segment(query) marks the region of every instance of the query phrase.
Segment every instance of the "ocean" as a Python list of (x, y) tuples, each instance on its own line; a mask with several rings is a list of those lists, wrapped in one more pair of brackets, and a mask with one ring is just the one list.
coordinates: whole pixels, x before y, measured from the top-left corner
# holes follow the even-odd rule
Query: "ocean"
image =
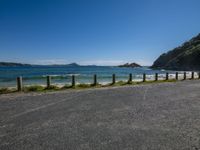
[[(142, 74), (145, 73), (147, 74), (147, 78), (151, 79), (153, 78), (155, 73), (163, 74), (163, 76), (165, 75), (166, 71), (164, 70), (153, 70), (147, 67), (137, 68), (122, 68), (118, 67), (102, 66), (77, 66), (73, 67), (67, 66), (66, 67), (62, 66), (31, 66), (27, 67), (0, 67), (0, 87), (16, 87), (16, 79), (19, 75), (23, 77), (23, 83), (25, 86), (28, 85), (46, 85), (46, 76), (51, 74), (52, 78), (52, 84), (59, 85), (71, 84), (71, 76), (74, 75), (76, 76), (76, 83), (93, 83), (93, 75), (96, 74), (99, 83), (104, 84), (108, 83), (112, 81), (112, 74), (116, 74), (116, 81), (127, 81), (128, 79), (129, 74), (132, 73), (133, 75), (133, 80), (142, 80)], [(168, 71), (170, 73), (176, 73), (173, 71)]]

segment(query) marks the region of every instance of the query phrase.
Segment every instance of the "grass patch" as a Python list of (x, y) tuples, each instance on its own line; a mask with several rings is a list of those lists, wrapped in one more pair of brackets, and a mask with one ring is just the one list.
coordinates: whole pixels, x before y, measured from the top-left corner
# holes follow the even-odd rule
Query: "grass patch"
[(91, 83), (91, 87), (101, 87), (101, 84), (97, 83), (95, 86), (94, 82), (92, 85)]
[(102, 85), (98, 83), (96, 85), (94, 84), (79, 84), (74, 87), (74, 88), (78, 89), (91, 88), (96, 88), (94, 87), (98, 88), (96, 87), (102, 87)]
[(172, 82), (177, 82), (179, 80), (171, 79), (169, 80), (162, 80), (154, 81), (156, 80), (142, 82), (134, 82), (137, 84), (145, 84), (158, 83)]
[(43, 90), (48, 90), (52, 91), (62, 89), (60, 88), (55, 85), (51, 85), (50, 87), (47, 87)]
[(89, 88), (93, 86), (90, 84), (79, 84), (75, 86), (78, 88)]
[(144, 84), (159, 83), (172, 82), (177, 82), (177, 80), (173, 79), (169, 79), (171, 80), (162, 80), (154, 81), (156, 80), (148, 81), (144, 81), (146, 82), (140, 81), (136, 82), (132, 81), (133, 82), (127, 81), (128, 82), (124, 81), (119, 81), (115, 83), (116, 84), (111, 83), (104, 85), (101, 86), (103, 87), (107, 87), (120, 86), (131, 85), (129, 86), (133, 85)]
[[(49, 88), (38, 85), (31, 86), (25, 87), (23, 89), (24, 92), (46, 92), (62, 90), (73, 89), (78, 89), (95, 88), (108, 87), (125, 86), (125, 85), (129, 86), (142, 84), (141, 85), (147, 84), (158, 83), (173, 82), (177, 82), (182, 80), (169, 79), (171, 80), (162, 80), (154, 81), (156, 80), (142, 82), (142, 81), (137, 82), (119, 81), (114, 84), (110, 83), (105, 85), (97, 84), (98, 85), (90, 84), (79, 84), (73, 87), (71, 87), (73, 86), (68, 84), (60, 88), (55, 85), (51, 85)], [(0, 94), (3, 94), (16, 92), (16, 89), (4, 88), (0, 88)]]
[(16, 89), (12, 88), (13, 89), (7, 88), (0, 88), (0, 94), (5, 94), (9, 93), (16, 92)]
[(0, 88), (0, 94), (4, 94), (9, 92), (10, 90), (7, 88)]
[(34, 86), (29, 86), (24, 88), (25, 93), (26, 92), (30, 92), (29, 91), (31, 92), (36, 91), (43, 91), (45, 88), (42, 86), (36, 85), (32, 85)]
[(110, 83), (106, 84), (101, 85), (101, 87), (105, 87), (114, 86), (116, 84)]
[(130, 85), (135, 83), (132, 81), (127, 81), (127, 84), (131, 84)]
[(67, 89), (73, 88), (73, 86), (68, 84), (64, 85), (61, 89), (64, 89), (62, 90)]
[(116, 86), (120, 86), (127, 85), (129, 83), (125, 81), (119, 81), (114, 84)]
[[(128, 82), (124, 81), (118, 81), (114, 83), (109, 83), (105, 85), (100, 86), (102, 87), (106, 87), (119, 86), (123, 86), (128, 84)], [(130, 81), (129, 84), (131, 84)]]
[(62, 89), (54, 85), (49, 86), (51, 87), (46, 87), (38, 85), (34, 85), (32, 86), (28, 86), (24, 88), (23, 89), (24, 92), (41, 92), (52, 91), (56, 91)]

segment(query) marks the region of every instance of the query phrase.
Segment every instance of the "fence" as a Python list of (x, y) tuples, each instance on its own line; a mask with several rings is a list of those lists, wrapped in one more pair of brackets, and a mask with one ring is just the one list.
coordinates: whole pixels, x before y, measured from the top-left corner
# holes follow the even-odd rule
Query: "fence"
[[(187, 73), (185, 72), (182, 74), (183, 76), (182, 80), (191, 79), (197, 79), (197, 78), (200, 79), (200, 72), (199, 72), (197, 77), (195, 78), (195, 73), (193, 72), (189, 73), (191, 74), (191, 77), (189, 78), (187, 78)], [(17, 89), (18, 91), (22, 91), (23, 89), (23, 78), (21, 77), (17, 77)], [(51, 76), (47, 76), (47, 79), (46, 84), (47, 88), (50, 88), (51, 86)], [(71, 86), (74, 87), (76, 86), (76, 79), (75, 75), (72, 75)], [(92, 85), (96, 86), (98, 83), (97, 79), (97, 75), (95, 74), (93, 77), (93, 81)], [(127, 83), (132, 83), (133, 79), (132, 73), (131, 75), (130, 73), (127, 81)], [(111, 83), (112, 85), (116, 83), (116, 76), (114, 73), (112, 76), (112, 81)], [(174, 81), (175, 80), (180, 80), (180, 76), (179, 78), (180, 73), (176, 72), (175, 75)], [(146, 73), (144, 73), (142, 78), (142, 82), (146, 82), (147, 77)], [(155, 77), (154, 81), (158, 81), (159, 79), (159, 74), (157, 73), (155, 73), (154, 77)], [(170, 80), (169, 78), (169, 74), (167, 71), (165, 78), (165, 80)]]

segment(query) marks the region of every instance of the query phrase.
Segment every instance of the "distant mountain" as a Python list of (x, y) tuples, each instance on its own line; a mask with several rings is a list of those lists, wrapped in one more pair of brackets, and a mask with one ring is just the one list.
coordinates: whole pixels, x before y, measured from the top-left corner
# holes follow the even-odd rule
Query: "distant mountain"
[(75, 63), (66, 64), (62, 64), (48, 65), (39, 65), (25, 64), (20, 63), (6, 62), (0, 62), (0, 67), (16, 67), (31, 66), (64, 66), (69, 67), (67, 66), (71, 67), (75, 67), (80, 66), (79, 64)]
[(198, 35), (190, 40), (190, 41), (184, 43), (183, 45), (176, 48), (168, 52), (161, 55), (154, 63), (151, 68), (158, 69), (178, 70), (200, 70), (200, 34)]
[(29, 64), (15, 63), (11, 62), (0, 62), (0, 67), (12, 67), (25, 66), (32, 66)]
[(127, 63), (125, 64), (117, 66), (120, 67), (129, 67), (133, 68), (137, 67), (141, 67), (142, 66), (136, 63)]

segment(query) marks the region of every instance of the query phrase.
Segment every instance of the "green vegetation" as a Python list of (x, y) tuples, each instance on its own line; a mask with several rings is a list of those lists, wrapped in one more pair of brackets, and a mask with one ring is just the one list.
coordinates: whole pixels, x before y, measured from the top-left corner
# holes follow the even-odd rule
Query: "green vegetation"
[(64, 89), (62, 90), (66, 89), (72, 88), (72, 86), (67, 84), (60, 89)]
[(89, 88), (95, 88), (102, 87), (102, 85), (97, 83), (96, 85), (92, 84), (79, 84), (72, 88), (80, 89)]
[(78, 86), (77, 84), (75, 88), (88, 88), (93, 86), (90, 84), (78, 84)]
[[(165, 80), (151, 81), (141, 82), (143, 81), (137, 82), (131, 82), (123, 81), (119, 81), (114, 84), (109, 84), (103, 85), (99, 84), (95, 85), (91, 84), (79, 84), (73, 87), (70, 85), (66, 85), (62, 87), (58, 87), (54, 85), (51, 85), (49, 88), (37, 85), (29, 86), (23, 88), (23, 92), (48, 92), (61, 90), (74, 89), (84, 89), (93, 88), (110, 87), (126, 86), (139, 85), (148, 84), (152, 84), (168, 82), (173, 82), (182, 81), (180, 80), (171, 79), (169, 80)], [(16, 89), (2, 88), (0, 88), (0, 94), (3, 94), (16, 92)]]
[(50, 87), (46, 87), (45, 90), (59, 90), (60, 88), (55, 85), (51, 85)]
[(127, 85), (128, 82), (124, 81), (118, 81), (114, 84), (110, 84), (110, 86), (120, 86)]
[(152, 67), (152, 68), (157, 69), (162, 69), (181, 70), (200, 70), (200, 60), (199, 62), (200, 56), (200, 33), (199, 35), (193, 38), (189, 41), (184, 43), (183, 45), (176, 48), (172, 50), (167, 53), (162, 54), (154, 63)]
[(28, 86), (23, 88), (23, 91), (26, 92), (36, 92), (51, 91), (60, 90), (60, 88), (54, 85), (51, 85), (51, 86), (47, 88), (48, 87), (44, 87), (39, 85), (35, 85), (31, 86)]
[[(177, 82), (178, 80), (175, 80), (175, 79), (170, 79), (170, 80), (146, 81), (146, 82), (136, 82), (136, 84), (166, 83), (165, 82)], [(180, 80), (179, 81), (180, 81)]]
[(9, 67), (13, 67), (26, 66), (32, 66), (28, 64), (17, 63), (9, 62), (0, 62), (0, 66), (2, 67), (6, 67), (4, 66)]
[(9, 89), (7, 88), (1, 88), (0, 91), (0, 93), (8, 93), (9, 91)]
[(79, 64), (75, 63), (67, 64), (53, 65), (40, 65), (26, 64), (21, 63), (9, 62), (0, 62), (0, 67), (20, 67), (27, 66), (25, 67), (29, 66), (29, 67), (33, 66), (31, 67), (36, 66), (59, 66), (72, 67), (76, 67), (81, 66)]
[(29, 86), (24, 88), (25, 93), (26, 92), (35, 91), (43, 91), (45, 88), (42, 86), (35, 85), (33, 86)]
[(0, 94), (4, 94), (16, 92), (16, 89), (12, 88), (0, 88)]

